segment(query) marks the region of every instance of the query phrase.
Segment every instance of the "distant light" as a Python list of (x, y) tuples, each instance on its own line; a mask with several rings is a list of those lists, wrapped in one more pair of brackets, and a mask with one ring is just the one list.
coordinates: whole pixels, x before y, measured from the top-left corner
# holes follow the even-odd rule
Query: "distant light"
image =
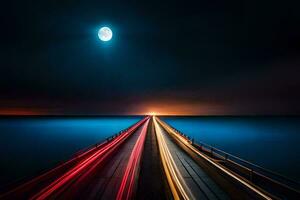
[(158, 114), (154, 112), (150, 112), (150, 113), (147, 114), (153, 116), (157, 115)]
[(98, 36), (100, 40), (105, 42), (111, 40), (113, 35), (112, 30), (108, 27), (102, 27), (98, 32)]

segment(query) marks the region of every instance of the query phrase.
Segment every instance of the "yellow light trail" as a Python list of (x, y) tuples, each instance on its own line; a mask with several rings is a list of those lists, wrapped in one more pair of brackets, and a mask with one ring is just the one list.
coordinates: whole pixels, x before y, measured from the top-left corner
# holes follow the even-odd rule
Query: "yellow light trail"
[(249, 189), (261, 197), (268, 200), (272, 200), (272, 198), (268, 196), (250, 184), (244, 180), (234, 174), (233, 173), (214, 161), (204, 154), (202, 153), (190, 143), (187, 139), (176, 132), (175, 132), (173, 128), (172, 128), (164, 122), (157, 118), (158, 123), (168, 132), (178, 139), (188, 147), (194, 152), (198, 155), (223, 172)]
[(178, 168), (167, 145), (165, 137), (160, 126), (157, 122), (155, 115), (153, 118), (155, 129), (156, 134), (161, 158), (163, 165), (164, 170), (170, 187), (172, 193), (175, 200), (184, 199), (188, 200), (189, 199), (196, 199), (187, 185)]

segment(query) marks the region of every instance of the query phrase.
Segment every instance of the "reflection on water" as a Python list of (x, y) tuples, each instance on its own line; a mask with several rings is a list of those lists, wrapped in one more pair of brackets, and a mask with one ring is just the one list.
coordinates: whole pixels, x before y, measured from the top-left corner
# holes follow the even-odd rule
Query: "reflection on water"
[(20, 119), (0, 119), (0, 155), (1, 159), (0, 172), (0, 186), (24, 177), (32, 176), (38, 173), (42, 170), (48, 169), (54, 166), (59, 162), (68, 158), (77, 151), (88, 146), (104, 140), (105, 138), (126, 128), (138, 121), (142, 117), (106, 117), (104, 118), (42, 118)]
[(300, 175), (299, 171), (300, 167), (299, 155), (300, 151), (300, 118), (258, 117), (202, 117), (175, 117), (162, 118), (171, 125), (182, 132), (195, 139), (195, 141), (201, 141), (215, 147), (264, 167), (280, 173), (299, 181), (300, 181)]

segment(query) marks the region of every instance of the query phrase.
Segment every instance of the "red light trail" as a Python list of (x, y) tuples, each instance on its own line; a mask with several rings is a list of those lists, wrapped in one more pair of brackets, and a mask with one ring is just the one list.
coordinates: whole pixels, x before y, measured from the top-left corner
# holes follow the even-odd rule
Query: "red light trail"
[(145, 118), (145, 119), (141, 121), (132, 127), (127, 131), (119, 136), (115, 139), (98, 150), (86, 159), (74, 167), (62, 176), (53, 182), (48, 186), (32, 197), (31, 199), (35, 199), (40, 200), (45, 199), (60, 188), (65, 184), (74, 179), (81, 173), (90, 165), (99, 158), (98, 163), (101, 162), (110, 155), (110, 153), (124, 142), (134, 131), (134, 130), (147, 120), (150, 118)]
[(125, 200), (131, 199), (132, 194), (134, 190), (135, 178), (138, 174), (139, 170), (139, 165), (141, 158), (144, 144), (147, 132), (147, 126), (148, 128), (149, 119), (144, 126), (138, 139), (133, 149), (127, 165), (125, 173), (122, 180), (120, 188), (117, 195), (117, 200)]
[[(29, 199), (45, 199), (49, 198), (53, 195), (61, 193), (61, 189), (69, 183), (75, 180), (79, 180), (88, 175), (92, 168), (102, 163), (109, 158), (116, 149), (129, 137), (143, 124), (147, 121), (147, 125), (150, 117), (146, 117), (113, 139), (109, 141), (93, 147), (79, 154), (75, 157), (51, 170), (46, 173), (41, 175), (34, 179), (12, 190), (0, 197), (18, 196), (18, 193), (21, 197), (25, 193), (44, 181), (50, 181), (52, 176), (52, 182), (41, 189), (36, 190), (39, 192), (29, 195)], [(69, 167), (68, 170), (63, 171), (65, 167)], [(57, 178), (53, 180), (53, 176)]]
[[(240, 197), (258, 197), (262, 199), (272, 199), (273, 196), (258, 187), (243, 177), (239, 176), (233, 171), (225, 166), (220, 164), (211, 154), (207, 154), (194, 146), (192, 142), (180, 134), (172, 127), (157, 117), (152, 117), (148, 116), (143, 119), (119, 134), (104, 142), (82, 151), (78, 152), (75, 157), (65, 162), (53, 169), (10, 191), (0, 196), (0, 199), (30, 199), (34, 200), (55, 199), (80, 199), (84, 198), (93, 199), (97, 199), (101, 198), (106, 199), (127, 200), (136, 198), (136, 191), (141, 185), (146, 183), (138, 180), (148, 180), (152, 176), (151, 169), (146, 176), (144, 170), (140, 175), (140, 169), (149, 169), (149, 158), (144, 157), (143, 154), (152, 155), (153, 151), (158, 151), (158, 156), (153, 162), (157, 162), (161, 161), (161, 174), (167, 181), (166, 189), (168, 194), (173, 196), (174, 199), (202, 199), (202, 197), (209, 199), (227, 199), (227, 192), (230, 190), (234, 191), (234, 197), (239, 192)], [(207, 173), (208, 168), (211, 170), (217, 170), (217, 175), (223, 178), (221, 181), (226, 184), (227, 189), (223, 190), (214, 179), (209, 177), (211, 172)], [(153, 146), (154, 143), (148, 143), (154, 140), (146, 135), (151, 133), (157, 142), (157, 146)], [(148, 163), (145, 165), (145, 158)], [(153, 118), (153, 123), (149, 121)], [(151, 152), (149, 149), (149, 144), (151, 147)], [(294, 191), (293, 195), (298, 193)], [(145, 142), (146, 147), (144, 152)]]

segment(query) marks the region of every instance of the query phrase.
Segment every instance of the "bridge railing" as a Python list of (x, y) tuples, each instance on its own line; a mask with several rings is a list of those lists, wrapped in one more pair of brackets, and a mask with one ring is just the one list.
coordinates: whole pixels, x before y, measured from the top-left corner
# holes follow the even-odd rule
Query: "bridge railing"
[(184, 134), (178, 130), (168, 124), (174, 131), (186, 138), (188, 142), (189, 142), (198, 149), (210, 156), (222, 162), (223, 160), (225, 166), (238, 172), (242, 176), (250, 181), (254, 183), (258, 182), (262, 185), (267, 185), (273, 184), (277, 186), (284, 187), (288, 189), (295, 190), (296, 192), (300, 190), (300, 183), (296, 181), (284, 176), (255, 164), (231, 154), (219, 149), (200, 141), (194, 141), (194, 138), (188, 136), (188, 135)]
[(96, 143), (86, 147), (74, 153), (70, 158), (75, 157), (80, 154), (86, 151), (87, 151), (92, 148), (100, 146), (112, 140), (113, 139), (114, 139), (119, 136), (123, 133), (126, 132), (139, 123), (142, 123), (140, 122), (145, 121), (146, 118), (144, 118), (142, 119), (128, 127), (116, 133), (111, 135), (104, 139)]
[(25, 176), (18, 179), (10, 182), (4, 185), (1, 185), (0, 188), (0, 194), (1, 194), (10, 190), (27, 182), (36, 178), (40, 175), (46, 174), (48, 172), (56, 166), (56, 167), (60, 166), (65, 163), (73, 159), (76, 159), (79, 155), (92, 149), (96, 147), (98, 148), (125, 132), (126, 132), (137, 124), (144, 120), (146, 118), (142, 119), (130, 126), (96, 143), (97, 144), (90, 145), (72, 154), (67, 160), (59, 161), (53, 164), (54, 165), (48, 168), (44, 169), (43, 169), (34, 174), (29, 176)]
[(299, 185), (299, 183), (298, 182), (279, 174), (270, 170), (264, 168), (258, 165), (252, 163), (243, 159), (223, 151), (217, 148), (211, 146), (205, 143), (196, 141), (198, 142), (194, 142), (194, 145), (199, 147), (203, 150), (211, 152), (212, 155), (219, 158), (223, 160), (230, 160), (242, 165), (243, 166), (253, 173), (254, 172), (259, 172), (268, 176), (268, 177), (272, 177), (272, 178), (289, 185)]

